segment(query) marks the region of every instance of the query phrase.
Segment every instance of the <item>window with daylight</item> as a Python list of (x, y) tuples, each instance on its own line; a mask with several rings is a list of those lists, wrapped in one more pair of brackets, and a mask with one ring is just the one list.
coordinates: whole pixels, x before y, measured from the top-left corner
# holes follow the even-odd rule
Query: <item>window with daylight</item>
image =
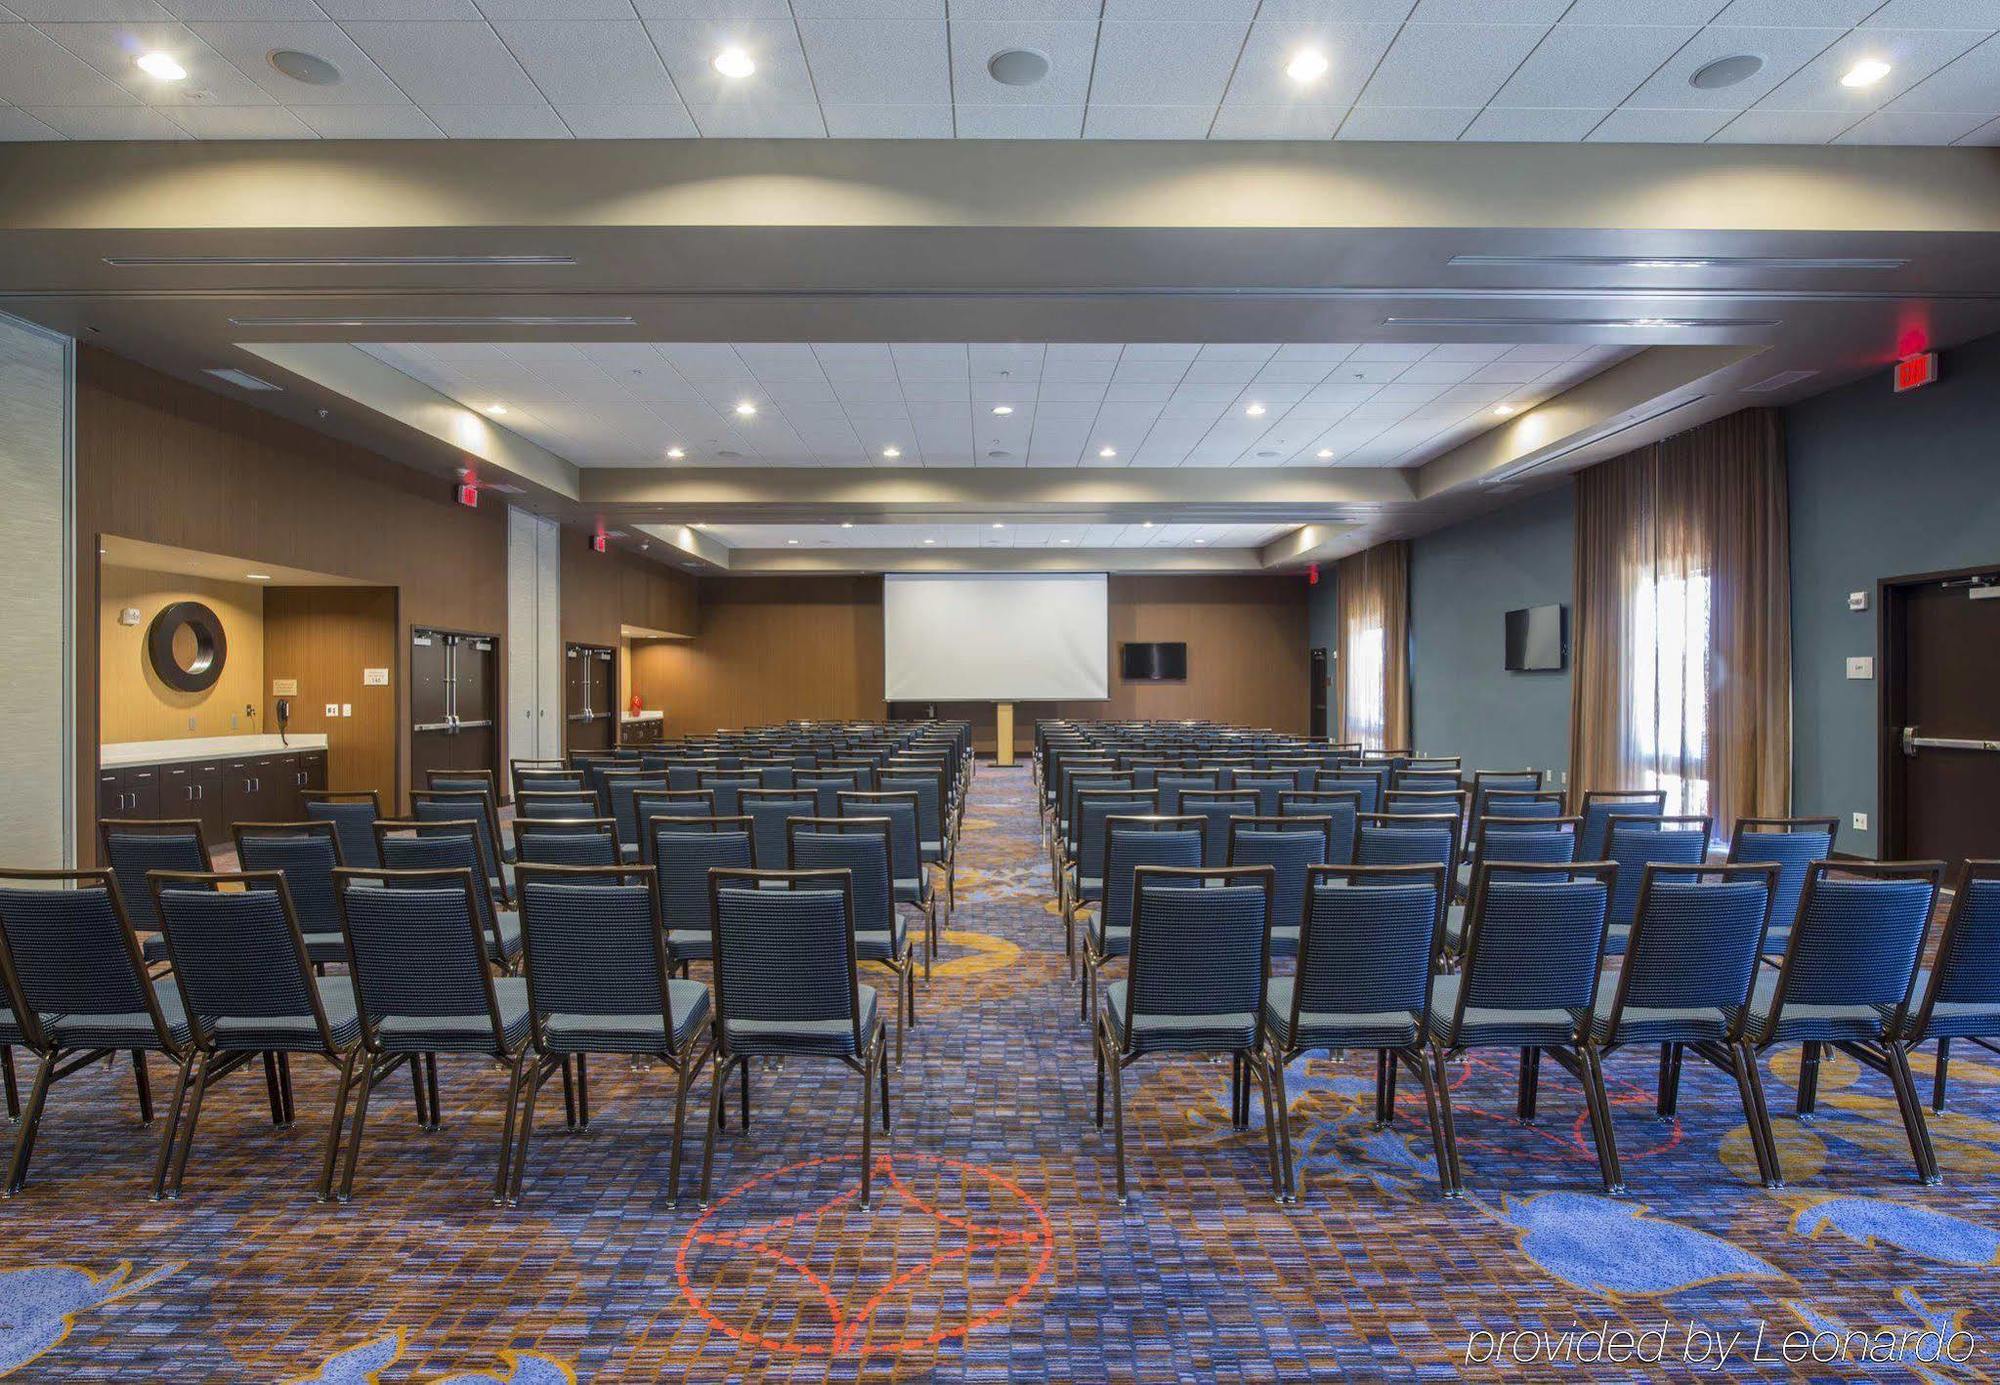
[(1408, 745), (1409, 726), (1408, 625), (1408, 542), (1396, 539), (1340, 560), (1335, 572), (1340, 702), (1340, 739), (1375, 748), (1399, 749)]
[(1371, 749), (1384, 747), (1385, 640), (1382, 626), (1374, 625), (1356, 628), (1348, 635), (1344, 693), (1346, 706), (1345, 736)]
[(1710, 579), (1704, 571), (1668, 576), (1656, 572), (1640, 574), (1630, 586), (1631, 641), (1627, 649), (1628, 731), (1641, 788), (1665, 790), (1668, 814), (1705, 814), (1710, 806), (1708, 711), (1710, 668)]

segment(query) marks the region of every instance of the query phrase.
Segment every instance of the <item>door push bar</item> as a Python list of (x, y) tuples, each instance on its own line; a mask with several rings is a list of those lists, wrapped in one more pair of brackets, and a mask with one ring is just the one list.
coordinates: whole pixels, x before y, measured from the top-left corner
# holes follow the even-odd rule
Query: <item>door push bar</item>
[(1901, 747), (1905, 756), (1913, 756), (1921, 749), (2000, 753), (2000, 740), (1964, 738), (1921, 737), (1916, 734), (1917, 727), (1905, 725), (1901, 732)]

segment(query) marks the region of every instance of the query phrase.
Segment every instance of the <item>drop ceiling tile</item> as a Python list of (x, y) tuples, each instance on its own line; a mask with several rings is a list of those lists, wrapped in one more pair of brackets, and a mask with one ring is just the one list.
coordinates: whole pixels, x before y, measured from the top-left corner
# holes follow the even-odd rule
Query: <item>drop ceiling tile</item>
[[(1848, 34), (1806, 65), (1757, 104), (1759, 109), (1845, 111), (1855, 120), (1900, 95), (1975, 46), (1986, 34), (1964, 30), (1905, 30), (1871, 29)], [(1892, 71), (1878, 83), (1861, 89), (1844, 86), (1839, 78), (1856, 63), (1867, 58), (1892, 63)], [(1996, 22), (2000, 22), (2000, 6), (1996, 6)]]
[(689, 109), (703, 137), (768, 138), (820, 138), (826, 135), (823, 113), (815, 104), (791, 104), (768, 106), (734, 104), (726, 106), (692, 105)]
[(638, 22), (517, 21), (495, 25), (496, 31), (543, 95), (552, 102), (599, 105), (676, 106), (682, 101), (644, 30)]
[[(810, 104), (817, 99), (795, 24), (787, 18), (727, 20), (649, 20), (646, 26), (684, 101), (691, 106), (766, 106)], [(750, 77), (731, 79), (717, 72), (711, 63), (717, 54), (730, 47), (742, 48), (755, 60), (756, 70)]]
[(948, 105), (952, 99), (946, 26), (942, 21), (875, 19), (821, 19), (800, 21), (799, 28), (819, 101), (849, 105)]
[(1357, 106), (1341, 125), (1337, 138), (1344, 140), (1381, 140), (1448, 141), (1457, 139), (1479, 112), (1477, 108), (1391, 107), (1386, 106), (1364, 107)]
[(1034, 20), (1096, 21), (1101, 9), (1100, 0), (958, 0), (951, 8), (954, 23), (960, 19), (977, 21), (1025, 19)]
[(761, 19), (790, 20), (791, 12), (786, 0), (632, 0), (641, 19), (686, 20), (710, 20)]
[(1246, 25), (1258, 11), (1258, 0), (1104, 0), (1103, 16), (1106, 21), (1240, 21)]
[(424, 112), (452, 138), (486, 138), (499, 139), (568, 137), (569, 131), (553, 109), (545, 105), (497, 106), (425, 105)]
[(1586, 138), (1595, 142), (1645, 143), (1697, 143), (1705, 140), (1730, 121), (1734, 113), (1727, 110), (1692, 109), (1643, 109), (1627, 107), (1612, 111)]
[(325, 19), (325, 12), (312, 0), (161, 0), (161, 4), (176, 18), (186, 21), (310, 21)]
[(947, 0), (793, 0), (792, 11), (800, 20), (866, 17), (898, 19), (925, 19), (944, 20), (947, 16)]
[[(1845, 33), (1837, 28), (1736, 27), (1716, 25), (1701, 30), (1625, 101), (1624, 105), (1652, 109), (1745, 109), (1758, 101)], [(1764, 57), (1764, 66), (1756, 75), (1726, 88), (1706, 90), (1691, 86), (1690, 77), (1707, 64), (1723, 57), (1748, 53)]]
[[(145, 104), (163, 107), (273, 105), (275, 101), (246, 75), (184, 25), (171, 21), (130, 23), (42, 23), (37, 28)], [(190, 74), (184, 82), (166, 82), (150, 77), (135, 66), (133, 54), (158, 50), (173, 54)], [(66, 101), (52, 100), (38, 104), (71, 104)]]
[(1713, 22), (1728, 25), (1788, 27), (1820, 27), (1857, 24), (1880, 4), (1880, 0), (1733, 0)]
[(547, 106), (542, 94), (492, 28), (483, 22), (428, 22), (356, 23), (342, 25), (348, 34), (405, 93), (427, 109), (434, 105), (469, 109)]
[(1699, 30), (1692, 26), (1602, 26), (1564, 23), (1553, 28), (1494, 97), (1493, 106), (1550, 109), (1618, 106)]
[(1297, 384), (1316, 385), (1328, 374), (1334, 363), (1325, 361), (1283, 361), (1274, 359), (1259, 370), (1254, 382), (1261, 384)]
[(316, 0), (327, 17), (344, 24), (348, 21), (385, 21), (408, 22), (431, 21), (481, 21), (483, 16), (472, 0)]
[(164, 19), (172, 17), (165, 7), (152, 0), (19, 0), (8, 7), (17, 18), (34, 22), (45, 21), (107, 21)]
[(2000, 118), (1979, 127), (1957, 143), (1962, 146), (1973, 146), (1988, 147), (2000, 145)]
[(1409, 17), (1411, 23), (1455, 24), (1509, 23), (1551, 25), (1563, 18), (1570, 5), (1570, 0), (1419, 0)]
[(834, 138), (874, 139), (885, 138), (948, 139), (953, 136), (953, 113), (950, 105), (849, 105), (830, 103), (822, 104), (828, 134)]
[(1884, 111), (1872, 114), (1838, 136), (1835, 142), (1843, 144), (1923, 145), (1949, 145), (1972, 133), (1986, 123), (1984, 116), (1958, 114)]
[(690, 113), (681, 105), (630, 105), (610, 106), (563, 103), (557, 107), (559, 115), (577, 138), (604, 139), (675, 139), (696, 137), (699, 132)]
[(1548, 30), (1544, 24), (1405, 25), (1356, 102), (1365, 107), (1477, 106), (1493, 98)]
[(435, 139), (445, 137), (443, 132), (419, 107), (406, 104), (383, 106), (309, 106), (296, 108), (295, 114), (323, 139)]
[(281, 139), (310, 139), (316, 137), (312, 129), (291, 112), (283, 107), (266, 105), (242, 107), (183, 106), (168, 108), (165, 113), (197, 139), (226, 140)]
[(1084, 138), (1118, 140), (1188, 140), (1205, 138), (1215, 117), (1214, 106), (1107, 105), (1093, 101), (1086, 112)]
[[(1341, 108), (1352, 105), (1399, 33), (1395, 23), (1358, 23), (1260, 18), (1252, 27), (1228, 89), (1225, 106), (1280, 108), (1306, 106)], [(1303, 48), (1314, 48), (1329, 60), (1329, 71), (1312, 84), (1300, 85), (1285, 73), (1290, 58)]]
[(1995, 35), (1887, 103), (1885, 108), (1895, 111), (1938, 113), (2000, 114), (2000, 35)]
[(1162, 22), (1106, 21), (1101, 27), (1090, 91), (1090, 101), (1118, 105), (1142, 105), (1159, 102), (1162, 95), (1171, 92), (1174, 104), (1213, 107), (1221, 102), (1247, 33), (1247, 22)]
[(560, 20), (576, 22), (587, 21), (629, 21), (638, 18), (630, 0), (475, 0), (485, 18), (496, 24), (514, 21)]
[(882, 343), (814, 343), (811, 348), (823, 372), (829, 379), (862, 377), (892, 380), (897, 379), (893, 357), (887, 345)]
[[(1080, 107), (1086, 102), (1098, 29), (1096, 22), (1019, 19), (1002, 21), (960, 19), (954, 12), (950, 36), (955, 100), (963, 106)], [(1028, 49), (1048, 57), (1051, 69), (1041, 81), (1026, 87), (1009, 86), (993, 79), (987, 69), (988, 60), (997, 52), (1017, 48)]]
[(1881, 25), (1912, 28), (1992, 28), (1995, 23), (1995, 12), (1991, 0), (1887, 0), (1863, 22), (1868, 26)]
[[(190, 26), (193, 32), (276, 101), (291, 107), (338, 105), (390, 106), (408, 104), (409, 98), (336, 24), (324, 22), (197, 22)], [(272, 66), (267, 57), (280, 48), (303, 51), (333, 64), (339, 70), (340, 80), (329, 85), (314, 85), (289, 78)]]
[(156, 109), (137, 105), (121, 106), (64, 106), (32, 108), (26, 113), (62, 136), (77, 140), (180, 140), (192, 137)]
[(26, 111), (9, 107), (0, 107), (0, 141), (17, 142), (51, 141), (65, 138), (57, 130), (38, 120)]
[(1609, 112), (1604, 109), (1542, 109), (1490, 107), (1477, 117), (1461, 136), (1464, 140), (1498, 142), (1577, 142), (1596, 127)]
[(1228, 104), (1216, 112), (1210, 138), (1229, 140), (1322, 140), (1332, 138), (1346, 112), (1345, 108), (1315, 105), (1265, 106)]
[(1708, 23), (1729, 4), (1729, 0), (1576, 0), (1562, 22), (1579, 24), (1696, 25)]
[(1742, 112), (1711, 139), (1715, 143), (1773, 144), (1826, 143), (1858, 120), (1858, 115), (1844, 112), (1773, 110), (1759, 108)]

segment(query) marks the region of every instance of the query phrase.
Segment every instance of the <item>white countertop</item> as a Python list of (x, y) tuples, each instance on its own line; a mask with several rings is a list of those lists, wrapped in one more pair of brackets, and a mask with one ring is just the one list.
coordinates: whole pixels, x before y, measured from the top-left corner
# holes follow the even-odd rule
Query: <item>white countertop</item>
[(663, 710), (646, 710), (635, 714), (629, 713), (621, 713), (619, 718), (621, 722), (638, 722), (659, 720), (663, 718)]
[(100, 746), (100, 768), (107, 769), (245, 756), (326, 750), (328, 738), (322, 733), (291, 733), (283, 742), (278, 734), (259, 734), (189, 738), (106, 744)]

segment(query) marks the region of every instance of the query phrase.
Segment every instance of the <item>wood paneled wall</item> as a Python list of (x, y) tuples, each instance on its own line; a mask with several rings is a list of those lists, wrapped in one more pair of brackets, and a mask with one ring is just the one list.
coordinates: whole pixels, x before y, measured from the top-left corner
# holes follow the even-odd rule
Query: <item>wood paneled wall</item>
[(621, 641), (621, 624), (692, 637), (699, 630), (695, 581), (656, 563), (616, 551), (601, 555), (591, 550), (586, 535), (565, 530), (561, 536), (562, 639), (566, 642), (616, 647)]
[[(691, 641), (634, 644), (632, 681), (649, 707), (664, 707), (668, 735), (797, 719), (880, 718), (890, 712), (883, 700), (881, 583), (879, 578), (798, 578), (711, 579), (702, 583), (699, 637)], [(1017, 743), (1031, 743), (1033, 721), (1040, 718), (1202, 718), (1304, 733), (1309, 711), (1306, 583), (1286, 576), (1114, 576), (1109, 579), (1111, 696), (1104, 702), (1024, 703), (1017, 707)], [(1117, 646), (1132, 641), (1185, 641), (1189, 646), (1189, 679), (1183, 683), (1125, 683), (1117, 678)], [(969, 717), (981, 748), (991, 749), (994, 731), (991, 705), (939, 705), (939, 715)]]
[[(188, 737), (260, 734), (267, 729), (261, 718), (265, 649), (264, 588), (257, 584), (159, 572), (106, 564), (99, 571), (99, 672), (104, 693), (97, 724), (102, 740), (111, 743)], [(221, 622), (226, 646), (222, 672), (211, 688), (188, 693), (168, 686), (154, 671), (146, 648), (152, 622), (168, 604), (195, 600), (209, 607)], [(122, 608), (137, 608), (140, 622), (130, 626), (117, 623)], [(246, 716), (246, 708), (261, 709)]]
[[(377, 790), (385, 806), (396, 799), (399, 758), (399, 687), (364, 685), (363, 670), (370, 667), (395, 669), (400, 648), (396, 590), (379, 587), (271, 587), (265, 597), (264, 725), (259, 729), (275, 732), (278, 728), (270, 690), (273, 679), (297, 680), (289, 731), (328, 736), (327, 776), (330, 787)], [(351, 717), (327, 718), (324, 707), (331, 703), (352, 707)]]

